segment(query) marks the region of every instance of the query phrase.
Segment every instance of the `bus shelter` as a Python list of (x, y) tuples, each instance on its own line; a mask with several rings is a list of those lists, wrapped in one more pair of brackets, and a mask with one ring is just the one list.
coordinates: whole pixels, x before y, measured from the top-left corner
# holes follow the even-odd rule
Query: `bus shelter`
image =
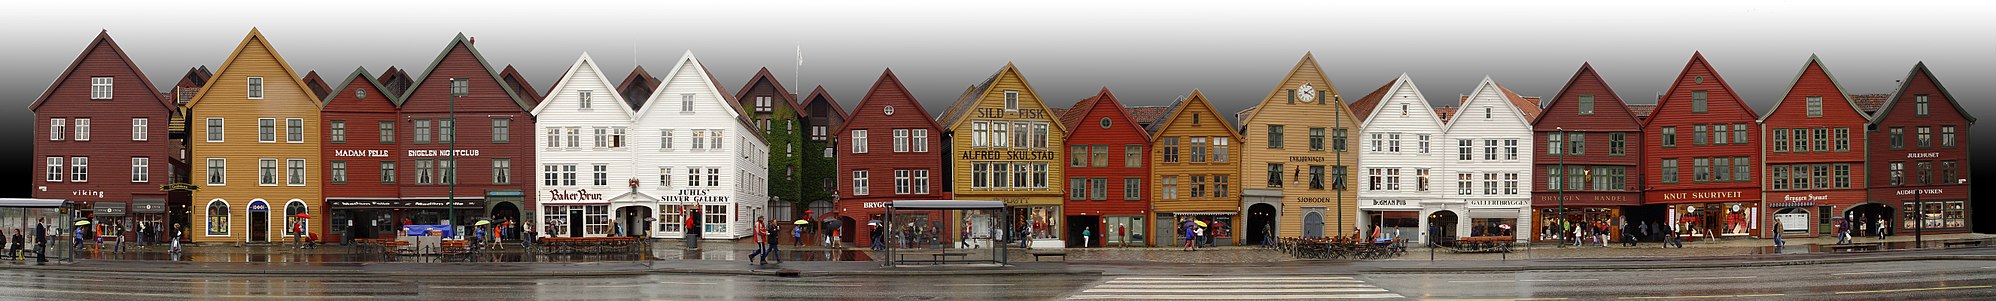
[[(896, 200), (887, 203), (885, 221), (869, 221), (867, 226), (880, 229), (887, 246), (883, 265), (889, 266), (961, 264), (966, 265), (981, 264), (1004, 265), (1008, 262), (1004, 245), (1005, 229), (1011, 229), (1003, 202), (982, 200)], [(945, 211), (946, 221), (930, 220), (928, 211)]]
[[(76, 204), (60, 199), (10, 198), (0, 198), (0, 231), (4, 231), (6, 237), (10, 237), (16, 233), (21, 234), (29, 247), (23, 249), (22, 254), (34, 254), (35, 228), (38, 222), (45, 228), (49, 243), (39, 251), (47, 252), (49, 258), (59, 261), (73, 260), (74, 247), (67, 236), (72, 234), (76, 223), (80, 220), (76, 213)], [(27, 255), (31, 260), (34, 255)]]

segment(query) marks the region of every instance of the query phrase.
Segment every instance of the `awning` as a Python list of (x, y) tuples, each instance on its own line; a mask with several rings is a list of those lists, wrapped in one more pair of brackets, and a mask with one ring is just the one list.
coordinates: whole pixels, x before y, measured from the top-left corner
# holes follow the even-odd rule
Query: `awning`
[(68, 201), (61, 199), (47, 199), (25, 198), (0, 198), (0, 207), (17, 208), (56, 208), (61, 207)]
[(974, 210), (1005, 209), (1005, 204), (1000, 201), (976, 200), (897, 200), (889, 203), (888, 207), (899, 210)]
[(98, 202), (92, 202), (92, 212), (98, 216), (125, 216), (128, 210), (126, 202), (110, 202), (100, 201)]
[(131, 211), (136, 214), (160, 214), (165, 213), (165, 200), (162, 198), (137, 198), (133, 200)]
[(349, 199), (335, 198), (328, 198), (326, 202), (328, 206), (343, 209), (440, 209), (452, 207), (467, 208), (479, 208), (483, 206), (483, 201), (478, 199), (467, 199), (461, 198), (455, 201), (450, 201), (442, 199), (398, 199), (364, 198)]
[(1515, 219), (1520, 218), (1520, 214), (1518, 210), (1470, 210), (1469, 216), (1472, 218), (1502, 218)]

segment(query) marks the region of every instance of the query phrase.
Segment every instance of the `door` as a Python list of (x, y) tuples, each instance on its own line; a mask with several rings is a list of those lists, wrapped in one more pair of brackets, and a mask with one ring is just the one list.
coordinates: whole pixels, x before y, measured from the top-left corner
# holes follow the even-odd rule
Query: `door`
[(577, 209), (571, 209), (568, 213), (568, 221), (567, 226), (570, 237), (583, 237), (583, 230), (584, 226), (580, 224), (584, 219), (583, 210)]
[(1324, 220), (1321, 213), (1312, 211), (1305, 214), (1303, 222), (1303, 236), (1315, 238), (1323, 236)]
[(1456, 240), (1459, 221), (1458, 215), (1451, 211), (1443, 210), (1432, 213), (1428, 216), (1428, 230), (1430, 242), (1452, 242)]
[(249, 213), (248, 220), (248, 227), (250, 231), (248, 239), (251, 242), (267, 242), (269, 231), (269, 217), (267, 209), (266, 211), (253, 211)]
[(1098, 247), (1102, 246), (1102, 235), (1101, 220), (1099, 216), (1067, 216), (1067, 222), (1066, 237), (1071, 238), (1066, 243), (1068, 247)]
[(1266, 203), (1259, 203), (1250, 206), (1248, 212), (1247, 223), (1241, 226), (1246, 226), (1246, 234), (1247, 232), (1246, 243), (1253, 245), (1259, 245), (1271, 243), (1266, 239), (1272, 237), (1276, 231), (1275, 219), (1277, 213), (1274, 206)]

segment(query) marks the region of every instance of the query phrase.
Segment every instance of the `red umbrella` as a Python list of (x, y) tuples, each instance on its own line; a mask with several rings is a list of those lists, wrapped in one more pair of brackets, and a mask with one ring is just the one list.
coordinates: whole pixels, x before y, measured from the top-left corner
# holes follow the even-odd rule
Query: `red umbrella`
[(309, 219), (310, 217), (308, 214), (304, 213), (298, 213), (300, 214), (296, 214), (295, 217), (301, 219)]

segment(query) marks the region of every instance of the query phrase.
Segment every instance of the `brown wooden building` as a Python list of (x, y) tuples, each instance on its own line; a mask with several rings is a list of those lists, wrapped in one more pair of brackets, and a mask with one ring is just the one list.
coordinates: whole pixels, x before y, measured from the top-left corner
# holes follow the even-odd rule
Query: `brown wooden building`
[[(1242, 221), (1240, 204), (1240, 167), (1241, 150), (1235, 145), (1242, 137), (1218, 110), (1213, 108), (1201, 91), (1195, 91), (1173, 104), (1171, 110), (1147, 129), (1151, 140), (1149, 196), (1155, 216), (1149, 240), (1156, 245), (1183, 245), (1182, 235), (1177, 223), (1181, 217), (1205, 220)], [(1244, 242), (1243, 236), (1226, 233), (1226, 237), (1216, 237), (1216, 244), (1238, 244)], [(1244, 240), (1258, 243), (1258, 236)]]
[[(1848, 95), (1818, 58), (1812, 55), (1804, 64), (1779, 102), (1759, 119), (1765, 133), (1760, 134), (1766, 155), (1763, 181), (1768, 214), (1760, 217), (1766, 225), (1763, 236), (1777, 230), (1791, 236), (1816, 236), (1830, 233), (1829, 216), (1845, 217), (1861, 223), (1860, 237), (1872, 231), (1877, 220), (1892, 220), (1888, 206), (1866, 201), (1866, 137), (1859, 132), (1872, 120)], [(1782, 221), (1782, 230), (1772, 227), (1776, 220)]]
[[(1619, 96), (1589, 64), (1584, 63), (1580, 68), (1533, 122), (1537, 140), (1546, 143), (1534, 152), (1534, 164), (1545, 179), (1533, 184), (1533, 224), (1543, 226), (1559, 225), (1561, 208), (1565, 208), (1567, 222), (1604, 223), (1619, 226), (1624, 219), (1634, 222), (1658, 221), (1626, 216), (1625, 211), (1642, 204), (1641, 176), (1643, 125)], [(1540, 231), (1534, 240), (1549, 240), (1563, 237), (1561, 233)], [(1615, 228), (1611, 237), (1621, 238), (1621, 229)]]
[(455, 200), (443, 208), (423, 208), (413, 216), (415, 224), (437, 224), (449, 219), (453, 224), (468, 225), (480, 218), (520, 221), (530, 216), (535, 205), (532, 194), (524, 192), (533, 190), (532, 165), (535, 161), (533, 102), (526, 99), (502, 78), (499, 71), (480, 54), (471, 38), (459, 34), (448, 43), (426, 70), (400, 97), (399, 115), (397, 139), (402, 151), (397, 173), (408, 178), (397, 182), (402, 201), (432, 201)]
[(1758, 116), (1724, 81), (1700, 53), (1694, 54), (1644, 125), (1645, 139), (1642, 148), (1645, 172), (1643, 204), (1663, 207), (1646, 209), (1650, 214), (1636, 218), (1668, 220), (1681, 232), (1702, 238), (1757, 235), (1762, 208), (1759, 175), (1754, 172), (1761, 157), (1755, 120)]
[[(884, 215), (887, 203), (896, 200), (933, 200), (950, 198), (945, 178), (949, 176), (943, 161), (942, 128), (889, 69), (885, 71), (853, 110), (850, 119), (833, 133), (838, 141), (848, 141), (852, 143), (835, 143), (833, 152), (839, 161), (837, 183), (839, 198), (836, 204), (837, 215), (849, 217), (859, 221), (879, 220), (896, 222), (895, 227), (924, 226), (924, 221), (942, 223), (945, 228), (949, 223), (942, 212), (915, 213), (890, 219)], [(855, 246), (872, 246), (870, 240), (858, 239)], [(900, 138), (888, 139), (895, 133), (905, 133)], [(944, 237), (945, 241), (954, 241), (954, 237)], [(867, 187), (860, 191), (854, 187)]]
[(1882, 203), (1899, 216), (1887, 229), (1900, 234), (1921, 233), (1967, 233), (1974, 224), (1968, 218), (1974, 214), (1969, 143), (1970, 129), (1975, 120), (1960, 104), (1962, 100), (1954, 97), (1922, 62), (1915, 65), (1885, 105), (1874, 116), (1866, 131), (1869, 148), (1869, 201)]
[(1148, 186), (1150, 169), (1149, 134), (1129, 113), (1107, 88), (1103, 88), (1096, 95), (1076, 102), (1060, 120), (1071, 130), (1064, 143), (1067, 150), (1067, 192), (1065, 200), (1067, 247), (1086, 247), (1147, 245), (1146, 230), (1150, 221), (1150, 197), (1145, 191)]
[[(90, 230), (101, 235), (136, 235), (140, 225), (155, 229), (172, 229), (165, 210), (169, 198), (185, 203), (188, 194), (183, 190), (171, 194), (164, 188), (176, 183), (169, 175), (185, 174), (185, 164), (171, 164), (183, 160), (179, 139), (168, 136), (168, 123), (180, 113), (172, 99), (158, 92), (142, 71), (105, 31), (97, 35), (29, 108), (35, 118), (33, 153), (36, 169), (32, 193), (34, 198), (65, 199), (78, 202), (84, 216), (97, 222)], [(65, 220), (46, 221), (52, 226), (72, 222)]]

